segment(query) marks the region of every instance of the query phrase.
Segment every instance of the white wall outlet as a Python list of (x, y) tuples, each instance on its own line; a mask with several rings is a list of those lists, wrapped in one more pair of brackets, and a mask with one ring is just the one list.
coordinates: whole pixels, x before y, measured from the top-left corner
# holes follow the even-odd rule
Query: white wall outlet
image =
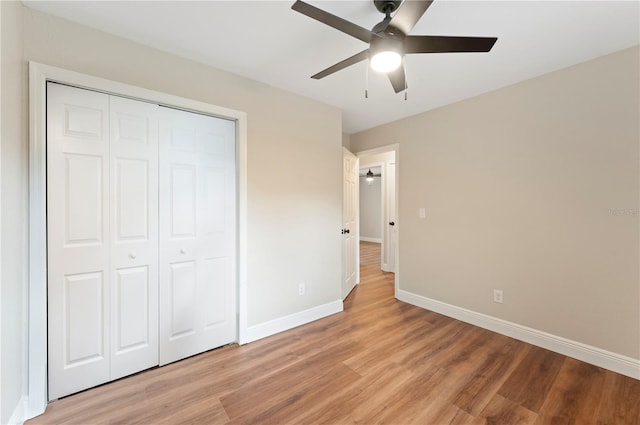
[(503, 303), (503, 292), (502, 290), (494, 289), (493, 292), (493, 301), (497, 303)]
[(299, 295), (301, 296), (305, 294), (305, 283), (301, 283), (298, 285)]
[(426, 218), (426, 209), (424, 207), (420, 207), (422, 208), (419, 208), (419, 218), (423, 219)]

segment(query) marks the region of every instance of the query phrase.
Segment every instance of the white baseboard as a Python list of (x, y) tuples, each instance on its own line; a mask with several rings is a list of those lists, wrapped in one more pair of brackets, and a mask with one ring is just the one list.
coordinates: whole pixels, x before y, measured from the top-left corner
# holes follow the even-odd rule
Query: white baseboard
[(385, 272), (388, 272), (395, 273), (395, 268), (390, 268), (388, 264), (384, 263), (381, 266), (381, 270)]
[(473, 325), (499, 333), (555, 352), (610, 370), (640, 380), (640, 360), (625, 356), (558, 336), (466, 309), (405, 291), (399, 290), (396, 294), (396, 298), (401, 301), (454, 318)]
[(9, 417), (8, 425), (22, 425), (26, 419), (27, 397), (23, 395), (18, 403), (15, 408), (10, 418)]
[(373, 238), (362, 236), (360, 236), (360, 241), (367, 242), (378, 243), (382, 243), (382, 239), (380, 238)]
[(246, 333), (243, 343), (248, 343), (291, 329), (331, 315), (343, 311), (343, 303), (341, 299), (336, 301), (276, 319), (260, 324), (248, 327)]

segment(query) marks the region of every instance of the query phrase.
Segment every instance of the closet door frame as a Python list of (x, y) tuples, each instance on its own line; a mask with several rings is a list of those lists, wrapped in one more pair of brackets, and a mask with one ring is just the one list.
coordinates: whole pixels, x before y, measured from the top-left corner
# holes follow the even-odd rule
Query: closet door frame
[(29, 293), (28, 388), (26, 417), (30, 418), (43, 413), (49, 400), (47, 394), (47, 249), (46, 200), (46, 82), (55, 82), (189, 111), (232, 120), (236, 122), (236, 223), (237, 274), (236, 280), (238, 325), (237, 340), (240, 344), (247, 342), (246, 282), (247, 178), (247, 113), (239, 111), (88, 75), (30, 61), (29, 66), (29, 90), (30, 110), (29, 133), (29, 228), (30, 232), (29, 263)]

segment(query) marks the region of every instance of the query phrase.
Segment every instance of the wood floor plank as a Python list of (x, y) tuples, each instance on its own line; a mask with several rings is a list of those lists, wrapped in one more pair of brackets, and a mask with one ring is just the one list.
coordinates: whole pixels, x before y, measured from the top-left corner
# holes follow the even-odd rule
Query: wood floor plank
[(457, 334), (457, 338), (447, 344), (447, 349), (430, 358), (429, 361), (437, 364), (442, 367), (459, 375), (470, 374), (475, 370), (490, 356), (500, 350), (511, 341), (497, 334), (483, 329), (477, 330), (468, 326), (467, 324), (457, 323), (461, 331)]
[(371, 415), (375, 415), (384, 409), (386, 396), (395, 389), (400, 387), (412, 377), (411, 372), (394, 365), (380, 367), (378, 372), (365, 376), (349, 387), (348, 391), (342, 393), (339, 398), (335, 398), (331, 404), (326, 408), (313, 414), (305, 415), (306, 420), (302, 423), (323, 423), (327, 424), (344, 423), (368, 423), (364, 419)]
[(399, 301), (394, 298), (394, 274), (380, 271), (380, 244), (361, 243), (361, 281), (345, 301), (343, 312), (243, 346), (230, 345), (159, 368), (154, 369), (49, 403), (45, 413), (26, 424), (174, 424), (183, 423), (208, 425), (225, 424), (391, 424), (395, 425), (486, 424), (563, 424), (640, 425), (640, 382)]
[(531, 346), (528, 353), (515, 370), (499, 390), (498, 393), (504, 397), (521, 405), (531, 411), (535, 412), (539, 412), (542, 405), (548, 394), (559, 371), (564, 361), (565, 357), (561, 355), (539, 347)]
[(543, 405), (540, 410), (536, 423), (540, 425), (549, 424), (590, 424), (594, 422), (597, 414), (603, 390), (604, 379), (606, 374), (604, 370), (592, 365), (570, 358), (566, 358)]
[(412, 368), (418, 368), (424, 365), (431, 364), (440, 365), (444, 363), (449, 359), (456, 356), (456, 352), (455, 348), (460, 340), (473, 331), (462, 322), (451, 322), (436, 329), (429, 337), (429, 343), (420, 350), (416, 355), (408, 356), (403, 360), (403, 364), (407, 367)]
[(331, 348), (305, 359), (298, 361), (279, 371), (252, 381), (241, 388), (221, 398), (222, 403), (231, 420), (243, 420), (259, 415), (260, 411), (267, 409), (273, 404), (277, 404), (288, 398), (309, 381), (316, 379), (360, 349), (359, 343), (351, 341), (333, 344)]
[(400, 391), (390, 396), (389, 405), (393, 407), (385, 410), (376, 419), (377, 424), (431, 423), (447, 423), (459, 414), (459, 409), (451, 403), (451, 399), (465, 382), (451, 379), (452, 374), (443, 369), (432, 367), (417, 375)]
[(636, 425), (640, 424), (640, 381), (631, 379), (616, 373), (607, 373), (605, 377), (605, 381), (603, 389), (596, 422), (599, 425)]
[(521, 405), (503, 397), (497, 393), (473, 422), (472, 425), (480, 425), (484, 424), (489, 425), (533, 425), (537, 418), (537, 414)]
[(394, 360), (405, 350), (409, 347), (414, 348), (415, 344), (412, 339), (423, 340), (426, 335), (433, 332), (429, 324), (417, 322), (403, 324), (395, 330), (389, 330), (385, 332), (372, 333), (371, 338), (375, 340), (369, 345), (365, 351), (360, 352), (345, 361), (346, 364), (359, 373), (364, 374), (370, 373), (373, 370), (381, 363), (387, 364)]
[(505, 340), (505, 345), (486, 355), (483, 362), (474, 370), (473, 375), (463, 387), (453, 402), (456, 406), (474, 416), (476, 416), (484, 409), (507, 378), (517, 366), (524, 356), (526, 344), (501, 336), (497, 336), (496, 340)]
[(311, 376), (300, 385), (288, 388), (284, 392), (289, 396), (279, 402), (274, 402), (273, 398), (269, 396), (268, 407), (261, 409), (257, 415), (248, 415), (244, 417), (238, 417), (233, 419), (246, 424), (255, 424), (272, 423), (277, 424), (284, 423), (303, 413), (303, 418), (307, 406), (317, 403), (320, 400), (325, 400), (335, 393), (337, 388), (343, 388), (356, 382), (360, 379), (360, 376), (343, 364), (338, 364), (326, 371), (318, 370), (319, 374), (316, 376)]

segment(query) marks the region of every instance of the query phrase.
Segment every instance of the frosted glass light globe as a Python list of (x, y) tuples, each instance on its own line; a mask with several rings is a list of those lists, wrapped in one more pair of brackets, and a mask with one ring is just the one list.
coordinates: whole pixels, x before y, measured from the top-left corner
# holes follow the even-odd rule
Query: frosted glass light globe
[(378, 72), (387, 73), (392, 71), (396, 69), (401, 65), (402, 59), (401, 55), (394, 51), (381, 51), (372, 56), (370, 61), (370, 65), (373, 70)]

